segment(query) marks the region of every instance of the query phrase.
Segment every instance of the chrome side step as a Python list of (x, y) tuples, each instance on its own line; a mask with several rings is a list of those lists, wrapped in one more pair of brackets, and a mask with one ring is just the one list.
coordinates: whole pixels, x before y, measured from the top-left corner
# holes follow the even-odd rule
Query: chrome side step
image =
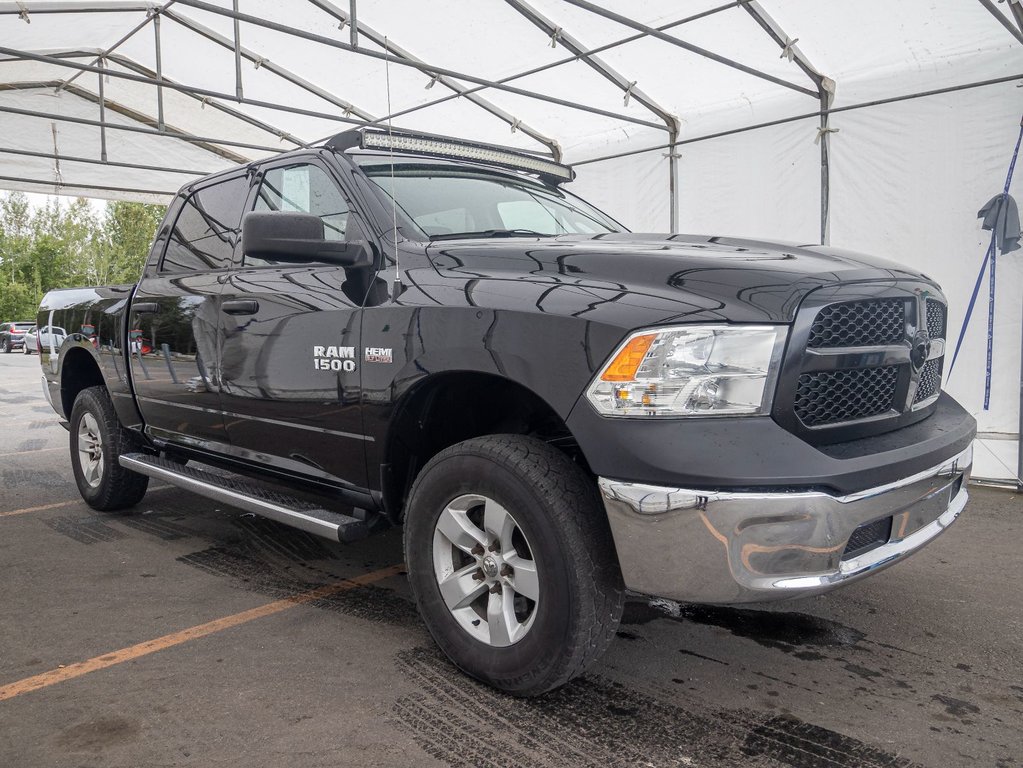
[(198, 494), (334, 541), (349, 543), (365, 538), (370, 533), (366, 522), (350, 516), (330, 511), (285, 495), (233, 478), (229, 478), (142, 453), (130, 453), (119, 456), (119, 463), (126, 469), (158, 479)]

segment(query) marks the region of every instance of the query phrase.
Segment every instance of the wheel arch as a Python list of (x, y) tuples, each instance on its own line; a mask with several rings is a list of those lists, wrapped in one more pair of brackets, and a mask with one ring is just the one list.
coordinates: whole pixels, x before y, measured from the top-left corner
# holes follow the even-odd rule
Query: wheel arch
[(70, 418), (74, 402), (82, 390), (94, 386), (106, 384), (100, 365), (91, 351), (81, 346), (72, 346), (61, 354), (61, 361), (59, 373), (61, 409), (65, 418)]
[(386, 435), (383, 456), (381, 484), (385, 511), (395, 522), (401, 519), (408, 493), (417, 474), (433, 456), (451, 445), (476, 437), (497, 434), (518, 434), (534, 436), (550, 444), (579, 464), (588, 474), (592, 474), (568, 426), (552, 405), (530, 388), (512, 379), (488, 372), (460, 370), (434, 373), (424, 378), (402, 396), (396, 404)]

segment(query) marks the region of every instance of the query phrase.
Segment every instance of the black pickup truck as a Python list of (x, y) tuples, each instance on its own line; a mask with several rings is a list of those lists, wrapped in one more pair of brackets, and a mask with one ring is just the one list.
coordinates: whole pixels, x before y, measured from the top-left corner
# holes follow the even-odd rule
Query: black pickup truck
[[(351, 541), (402, 524), (409, 580), (422, 617), (439, 646), (463, 671), (517, 695), (535, 695), (561, 685), (597, 659), (615, 634), (627, 591), (694, 602), (739, 603), (818, 593), (872, 573), (917, 551), (951, 524), (966, 505), (975, 421), (941, 389), (948, 308), (938, 285), (915, 270), (832, 248), (717, 237), (633, 233), (563, 188), (574, 171), (541, 156), (441, 137), (360, 128), (318, 145), (191, 182), (172, 201), (138, 285), (54, 291), (45, 297), (36, 322), (68, 329), (62, 343), (40, 350), (46, 396), (69, 427), (73, 471), (83, 498), (98, 510), (120, 509), (140, 502), (151, 476), (337, 541)], [(282, 489), (299, 486), (323, 504), (300, 503)]]

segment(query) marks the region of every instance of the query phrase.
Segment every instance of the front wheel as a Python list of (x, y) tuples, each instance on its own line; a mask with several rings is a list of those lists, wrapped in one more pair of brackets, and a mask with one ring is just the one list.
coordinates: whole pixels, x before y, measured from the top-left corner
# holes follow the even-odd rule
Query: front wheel
[(566, 456), (542, 441), (516, 434), (471, 439), (442, 451), (427, 464), (412, 487), (405, 525), (405, 549), (412, 591), (424, 621), (441, 650), (463, 671), (500, 689), (521, 696), (535, 696), (560, 686), (579, 674), (600, 657), (615, 634), (623, 609), (624, 591), (607, 521), (593, 481)]
[(73, 473), (83, 499), (93, 508), (102, 511), (112, 511), (132, 506), (138, 503), (146, 493), (149, 477), (121, 468), (118, 459), (121, 454), (140, 450), (139, 440), (120, 424), (106, 388), (102, 386), (94, 386), (80, 392), (73, 405), (70, 422), (70, 448)]
[(12, 348), (11, 342), (9, 338), (4, 340), (1, 349), (4, 354), (10, 353)]

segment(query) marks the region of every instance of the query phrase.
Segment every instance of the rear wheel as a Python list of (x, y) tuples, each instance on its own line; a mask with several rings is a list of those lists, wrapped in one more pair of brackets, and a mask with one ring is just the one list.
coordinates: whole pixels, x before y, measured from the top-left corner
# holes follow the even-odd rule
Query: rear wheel
[(8, 336), (3, 342), (2, 346), (0, 346), (0, 350), (6, 354), (11, 352), (12, 347), (11, 342)]
[(83, 499), (93, 508), (102, 511), (111, 511), (133, 506), (143, 498), (147, 490), (149, 478), (121, 467), (117, 458), (122, 454), (139, 450), (141, 446), (137, 437), (123, 428), (118, 420), (105, 386), (95, 386), (82, 391), (75, 400), (70, 421), (70, 444), (73, 473)]
[(443, 450), (426, 465), (413, 486), (405, 526), (405, 548), (412, 590), (427, 627), (442, 650), (463, 671), (498, 688), (520, 696), (536, 696), (557, 687), (580, 674), (601, 656), (613, 637), (622, 614), (624, 592), (607, 522), (593, 482), (565, 455), (541, 441), (518, 435), (502, 435), (472, 439)]

